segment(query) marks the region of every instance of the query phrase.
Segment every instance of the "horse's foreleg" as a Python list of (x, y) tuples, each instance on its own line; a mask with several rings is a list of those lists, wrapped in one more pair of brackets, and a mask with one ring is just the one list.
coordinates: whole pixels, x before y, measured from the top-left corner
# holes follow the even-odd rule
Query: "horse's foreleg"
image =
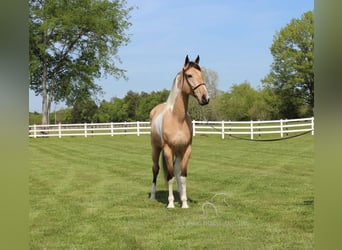
[(152, 165), (153, 178), (151, 192), (150, 199), (155, 199), (156, 191), (156, 184), (157, 178), (159, 171), (159, 157), (161, 149), (153, 147), (152, 150), (152, 155), (153, 167)]
[(172, 177), (168, 182), (168, 188), (169, 192), (168, 201), (169, 202), (167, 208), (174, 208), (175, 206), (174, 207), (174, 202), (173, 189), (174, 177)]
[(159, 168), (155, 166), (152, 167), (153, 175), (153, 179), (151, 191), (150, 199), (155, 199), (156, 197), (156, 183), (157, 177), (159, 170)]
[(182, 202), (182, 208), (187, 208), (189, 207), (187, 203), (186, 185), (187, 171), (188, 160), (189, 160), (191, 153), (191, 145), (189, 145), (186, 150), (181, 161), (181, 175), (179, 179), (180, 181), (180, 198)]
[(167, 167), (167, 177), (169, 194), (168, 199), (168, 203), (169, 201), (167, 208), (174, 208), (174, 200), (173, 191), (174, 175), (173, 156), (173, 154), (171, 148), (167, 146), (165, 146), (163, 150), (164, 150), (164, 154), (165, 160)]
[(180, 177), (181, 187), (181, 194), (180, 192), (181, 197), (180, 198), (182, 202), (182, 208), (189, 208), (189, 207), (187, 203), (186, 185), (186, 177), (182, 176)]

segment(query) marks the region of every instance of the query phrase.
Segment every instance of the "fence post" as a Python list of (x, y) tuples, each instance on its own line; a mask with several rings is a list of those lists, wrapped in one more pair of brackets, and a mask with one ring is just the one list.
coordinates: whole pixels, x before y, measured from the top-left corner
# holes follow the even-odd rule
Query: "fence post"
[(61, 122), (59, 122), (58, 127), (58, 133), (60, 139), (61, 137)]
[[(232, 128), (232, 126), (230, 122), (232, 121), (229, 120), (228, 122), (229, 132), (231, 132)], [(231, 137), (232, 134), (230, 133), (227, 134)]]
[(124, 122), (124, 125), (125, 129), (124, 131), (125, 135), (124, 133), (125, 137), (127, 133), (127, 127), (126, 129), (127, 125), (125, 120)]
[(36, 128), (36, 124), (34, 124), (34, 138), (37, 138)]
[(137, 136), (140, 136), (140, 123), (141, 122), (137, 121)]
[(312, 117), (311, 120), (311, 130), (312, 128), (311, 134), (314, 135), (314, 117)]
[(221, 138), (224, 139), (224, 120), (222, 120), (221, 131)]
[(196, 134), (195, 121), (195, 120), (192, 121), (193, 127), (193, 136), (197, 135)]
[(250, 130), (251, 136), (250, 134), (250, 139), (253, 140), (254, 138), (253, 129), (254, 131), (253, 126), (253, 120), (251, 120), (250, 123)]
[(113, 122), (111, 122), (111, 136), (114, 136), (114, 133)]
[(282, 139), (283, 137), (283, 121), (284, 120), (280, 119), (280, 135)]
[(84, 136), (87, 137), (87, 123), (84, 123)]
[(289, 129), (287, 125), (288, 125), (288, 120), (286, 117), (285, 121), (285, 125), (286, 125), (285, 129), (287, 132), (286, 131), (286, 136), (289, 136), (288, 132), (288, 128)]

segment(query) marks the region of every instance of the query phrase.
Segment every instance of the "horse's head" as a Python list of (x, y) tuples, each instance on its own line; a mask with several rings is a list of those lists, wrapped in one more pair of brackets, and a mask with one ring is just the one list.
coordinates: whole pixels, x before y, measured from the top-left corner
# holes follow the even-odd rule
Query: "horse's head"
[(185, 85), (183, 82), (183, 91), (187, 92), (189, 94), (193, 95), (197, 100), (200, 105), (205, 105), (209, 103), (209, 95), (206, 87), (204, 82), (203, 82), (201, 69), (199, 65), (198, 64), (200, 59), (198, 55), (194, 62), (189, 60), (188, 56), (186, 56), (185, 61), (185, 63), (183, 69), (183, 79), (186, 83)]

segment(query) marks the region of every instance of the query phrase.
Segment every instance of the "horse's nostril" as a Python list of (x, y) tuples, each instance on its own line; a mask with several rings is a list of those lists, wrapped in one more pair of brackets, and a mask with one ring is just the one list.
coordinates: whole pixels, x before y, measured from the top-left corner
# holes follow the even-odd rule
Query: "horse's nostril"
[(203, 95), (202, 98), (201, 103), (202, 101), (202, 105), (204, 105), (208, 104), (210, 100), (209, 96)]

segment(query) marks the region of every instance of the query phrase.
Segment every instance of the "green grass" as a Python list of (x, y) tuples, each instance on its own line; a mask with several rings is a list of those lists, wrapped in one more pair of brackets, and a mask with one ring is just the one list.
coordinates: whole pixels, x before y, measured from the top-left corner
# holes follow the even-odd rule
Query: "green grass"
[(190, 209), (181, 209), (178, 194), (175, 193), (176, 209), (167, 210), (167, 189), (161, 173), (157, 185), (157, 200), (148, 199), (152, 178), (149, 136), (111, 136), (62, 138), (42, 138), (29, 140), (29, 149), (31, 165), (29, 179), (30, 205), (29, 223), (30, 227), (30, 249), (313, 249), (313, 135), (305, 136), (283, 141), (269, 142), (254, 142), (231, 139), (220, 140), (220, 136), (195, 136), (193, 143), (193, 151), (188, 170), (187, 190)]

